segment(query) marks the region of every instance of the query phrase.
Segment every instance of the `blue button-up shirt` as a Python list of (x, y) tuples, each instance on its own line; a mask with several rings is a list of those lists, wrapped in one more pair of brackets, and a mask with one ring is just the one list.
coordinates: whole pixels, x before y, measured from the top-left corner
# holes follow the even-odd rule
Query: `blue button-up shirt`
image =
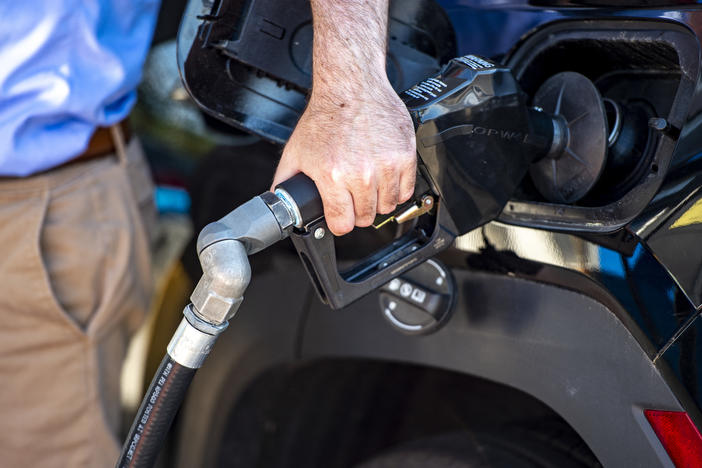
[(159, 6), (159, 0), (1, 0), (0, 5), (0, 176), (26, 176), (58, 165), (82, 153), (96, 127), (111, 125), (125, 118), (136, 100), (135, 88), (139, 81), (141, 68), (150, 44)]

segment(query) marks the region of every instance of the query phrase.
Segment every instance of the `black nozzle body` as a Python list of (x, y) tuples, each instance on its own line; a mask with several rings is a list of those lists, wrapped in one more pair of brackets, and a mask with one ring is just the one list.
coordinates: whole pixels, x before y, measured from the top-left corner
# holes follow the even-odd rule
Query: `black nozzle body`
[(303, 173), (299, 173), (277, 185), (275, 189), (281, 189), (290, 197), (292, 202), (296, 205), (299, 211), (300, 218), (300, 225), (295, 226), (299, 228), (307, 225), (323, 216), (323, 208), (322, 201), (317, 188), (313, 180)]

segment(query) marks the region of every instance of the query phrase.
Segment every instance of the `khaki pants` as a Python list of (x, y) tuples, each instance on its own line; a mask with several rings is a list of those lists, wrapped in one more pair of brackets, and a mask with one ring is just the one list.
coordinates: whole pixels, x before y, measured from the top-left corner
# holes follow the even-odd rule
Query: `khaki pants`
[(151, 282), (148, 231), (144, 213), (153, 215), (152, 186), (138, 142), (134, 140), (118, 155), (75, 164), (26, 179), (0, 179), (0, 467), (112, 467), (116, 463), (121, 442), (116, 439), (120, 422), (119, 377), (128, 338), (141, 321), (148, 306)]

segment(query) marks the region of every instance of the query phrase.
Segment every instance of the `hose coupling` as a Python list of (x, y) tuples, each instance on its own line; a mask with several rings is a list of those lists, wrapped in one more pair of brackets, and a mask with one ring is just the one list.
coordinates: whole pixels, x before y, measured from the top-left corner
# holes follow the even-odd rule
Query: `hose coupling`
[(228, 326), (228, 321), (218, 325), (213, 324), (201, 319), (193, 310), (193, 304), (188, 304), (184, 310), (184, 317), (168, 345), (167, 352), (173, 360), (186, 367), (194, 369), (200, 368), (211, 350), (218, 337)]

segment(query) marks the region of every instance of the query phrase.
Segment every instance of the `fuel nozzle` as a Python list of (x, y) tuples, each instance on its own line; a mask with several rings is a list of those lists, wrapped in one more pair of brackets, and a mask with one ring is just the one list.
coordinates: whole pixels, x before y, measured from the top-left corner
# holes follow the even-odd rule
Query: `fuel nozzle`
[(648, 120), (656, 115), (651, 108), (641, 103), (619, 103), (602, 97), (596, 86), (584, 75), (569, 71), (558, 73), (545, 81), (531, 100), (523, 92), (509, 69), (484, 58), (468, 55), (450, 61), (438, 74), (419, 83), (401, 95), (415, 123), (419, 156), (461, 234), (496, 218), (528, 172), (539, 193), (549, 202), (570, 204), (582, 199), (608, 178), (604, 173), (616, 174), (615, 178), (624, 180), (637, 170), (640, 155), (645, 152), (651, 140)]
[(532, 106), (509, 69), (487, 59), (472, 55), (452, 59), (438, 74), (419, 83), (401, 94), (415, 124), (417, 149), (420, 161), (437, 195), (443, 202), (459, 233), (463, 234), (497, 217), (526, 175), (533, 161), (558, 155), (567, 147), (568, 131), (566, 122), (558, 115)]

